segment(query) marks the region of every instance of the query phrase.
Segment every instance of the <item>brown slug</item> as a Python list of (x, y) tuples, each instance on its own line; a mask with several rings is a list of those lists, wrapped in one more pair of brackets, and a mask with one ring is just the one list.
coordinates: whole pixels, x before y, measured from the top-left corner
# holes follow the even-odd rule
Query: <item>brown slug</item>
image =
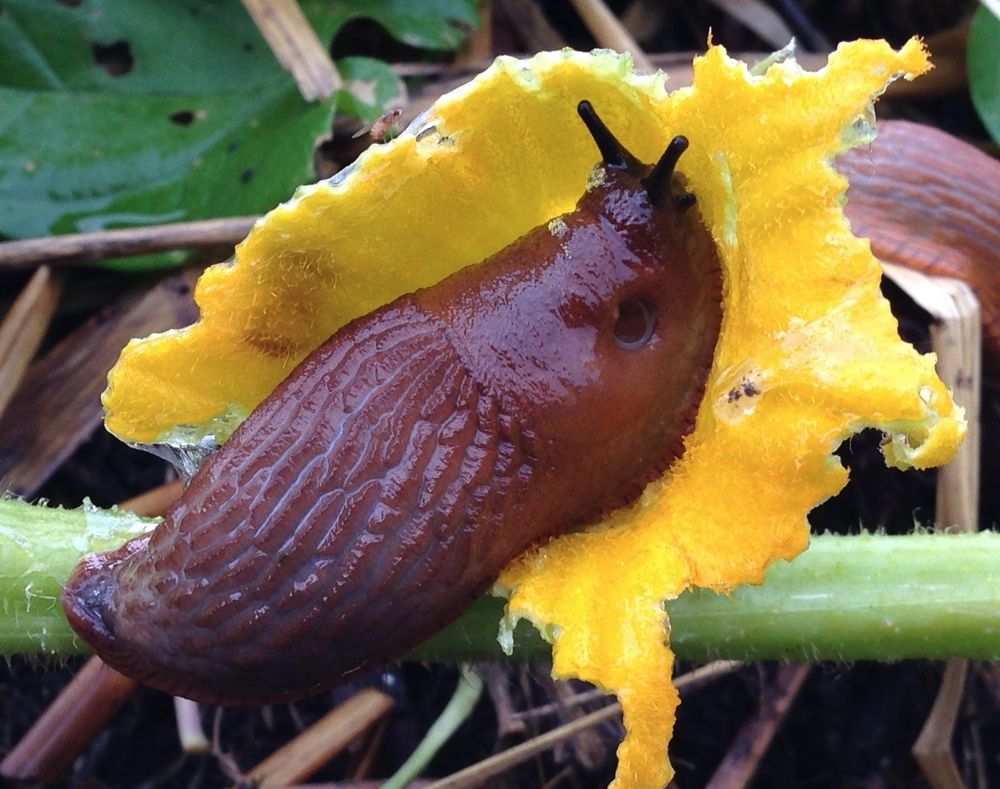
[(239, 704), (292, 699), (333, 686), (358, 672), (397, 658), (455, 618), (526, 548), (630, 502), (680, 454), (702, 395), (721, 323), (721, 271), (715, 247), (674, 167), (688, 142), (676, 136), (654, 168), (639, 162), (615, 139), (586, 101), (578, 109), (603, 156), (575, 210), (535, 229), (488, 259), (352, 322), (311, 353), (194, 476), (180, 501), (156, 529), (113, 552), (84, 558), (65, 587), (62, 602), (73, 628), (111, 667), (149, 685), (200, 701)]
[(1000, 387), (1000, 161), (940, 129), (905, 121), (880, 121), (877, 136), (872, 146), (850, 150), (837, 160), (836, 168), (850, 180), (845, 211), (855, 234), (870, 238), (875, 257), (932, 275), (954, 277), (967, 283), (977, 295), (982, 309), (985, 382), (995, 389)]

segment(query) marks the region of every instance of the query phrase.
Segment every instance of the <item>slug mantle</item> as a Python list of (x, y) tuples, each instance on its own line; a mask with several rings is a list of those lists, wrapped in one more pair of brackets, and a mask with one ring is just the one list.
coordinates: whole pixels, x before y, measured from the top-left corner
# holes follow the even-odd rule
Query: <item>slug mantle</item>
[(672, 774), (665, 755), (676, 708), (663, 603), (693, 584), (724, 592), (742, 583), (759, 583), (769, 563), (795, 556), (808, 545), (807, 513), (846, 484), (846, 473), (832, 453), (850, 435), (870, 426), (886, 432), (886, 462), (901, 468), (946, 463), (964, 432), (963, 416), (933, 371), (933, 361), (900, 341), (887, 304), (878, 291), (880, 271), (867, 242), (853, 236), (840, 208), (847, 182), (829, 166), (833, 156), (874, 133), (871, 101), (895, 77), (911, 78), (928, 69), (926, 54), (915, 40), (896, 52), (882, 41), (841, 44), (823, 71), (808, 74), (791, 61), (776, 63), (757, 76), (715, 46), (695, 61), (694, 86), (668, 94), (663, 75), (635, 75), (628, 58), (610, 53), (546, 52), (523, 62), (504, 57), (466, 86), (445, 96), (394, 142), (372, 148), (348, 172), (300, 191), (258, 223), (230, 263), (207, 270), (196, 291), (202, 319), (189, 329), (131, 343), (110, 375), (105, 399), (108, 429), (131, 443), (197, 444), (211, 435), (221, 441), (306, 354), (351, 319), (492, 254), (530, 230), (569, 210), (583, 191), (595, 155), (589, 135), (574, 118), (578, 100), (588, 98), (629, 149), (644, 161), (654, 160), (674, 134), (689, 138), (684, 171), (720, 254), (724, 277), (723, 323), (704, 397), (682, 458), (632, 506), (616, 513), (598, 528), (561, 538), (520, 556), (503, 574), (496, 589), (510, 596), (509, 619), (527, 617), (554, 636), (554, 671), (560, 676), (578, 676), (619, 695), (628, 733), (619, 750), (617, 786), (662, 787)]

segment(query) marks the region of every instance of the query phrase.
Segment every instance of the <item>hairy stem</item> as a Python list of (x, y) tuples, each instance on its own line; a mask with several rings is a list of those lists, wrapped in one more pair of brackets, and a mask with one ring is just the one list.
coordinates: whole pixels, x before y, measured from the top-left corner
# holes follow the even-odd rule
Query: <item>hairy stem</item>
[(15, 499), (1, 499), (0, 504), (0, 654), (26, 653), (64, 655), (86, 651), (86, 647), (73, 635), (64, 616), (58, 598), (64, 582), (79, 559), (86, 554), (115, 548), (134, 536), (155, 526), (159, 519), (142, 518), (128, 511), (100, 509), (90, 504), (71, 510), (34, 505)]
[[(777, 658), (782, 659), (839, 660), (965, 657), (988, 660), (1000, 660), (1000, 533), (985, 532), (960, 535), (939, 534), (834, 536), (814, 536), (810, 549), (791, 563), (778, 563), (769, 570), (764, 586), (740, 588), (727, 597), (697, 589), (668, 604), (672, 644), (679, 658), (692, 660)], [(57, 599), (62, 585), (81, 555), (113, 548), (158, 522), (129, 513), (87, 506), (74, 510), (47, 508), (15, 500), (0, 500), (0, 654), (37, 653), (69, 655), (87, 650), (71, 633)], [(504, 658), (495, 639), (504, 601), (487, 597), (477, 602), (461, 619), (414, 652), (415, 659), (457, 662)], [(545, 658), (549, 647), (529, 625), (521, 622), (515, 636), (516, 659)]]
[[(671, 625), (671, 645), (679, 658), (688, 660), (737, 659), (843, 660), (965, 657), (986, 660), (1000, 659), (1000, 534), (993, 532), (970, 534), (913, 534), (901, 537), (870, 534), (849, 537), (826, 535), (813, 537), (810, 549), (790, 563), (779, 562), (770, 568), (761, 587), (741, 587), (727, 597), (696, 589), (667, 604)], [(504, 601), (483, 597), (459, 620), (416, 651), (421, 659), (501, 659), (495, 636)], [(547, 656), (549, 646), (523, 621), (516, 631), (514, 656), (522, 660)]]

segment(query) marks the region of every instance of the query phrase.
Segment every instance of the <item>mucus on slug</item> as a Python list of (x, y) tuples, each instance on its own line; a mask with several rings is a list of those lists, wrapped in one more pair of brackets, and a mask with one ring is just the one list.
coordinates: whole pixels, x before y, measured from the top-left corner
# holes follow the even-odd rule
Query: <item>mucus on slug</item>
[(146, 540), (81, 562), (64, 590), (63, 603), (73, 628), (115, 669), (157, 688), (210, 703), (255, 703), (296, 698), (338, 684), (355, 673), (395, 659), (459, 615), (524, 549), (630, 502), (680, 454), (698, 408), (721, 322), (721, 277), (716, 249), (675, 169), (688, 141), (675, 136), (655, 166), (644, 165), (623, 147), (585, 101), (578, 110), (600, 151), (603, 175), (559, 221), (558, 239), (545, 223), (486, 260), (351, 322), (310, 354), (200, 468), (177, 506)]

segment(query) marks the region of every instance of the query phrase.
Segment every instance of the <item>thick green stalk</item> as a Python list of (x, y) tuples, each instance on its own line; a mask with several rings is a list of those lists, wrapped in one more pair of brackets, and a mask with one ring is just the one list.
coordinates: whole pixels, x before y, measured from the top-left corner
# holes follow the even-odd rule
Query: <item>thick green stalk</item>
[[(877, 535), (815, 537), (809, 550), (792, 562), (772, 566), (762, 587), (743, 587), (727, 597), (696, 590), (668, 603), (672, 643), (679, 658), (697, 660), (721, 657), (740, 659), (771, 658), (840, 660), (963, 657), (1000, 660), (1000, 534), (987, 532), (973, 535), (916, 534), (900, 537)], [(86, 648), (72, 636), (58, 602), (59, 589), (76, 562), (87, 552), (112, 548), (155, 525), (156, 520), (88, 506), (75, 510), (53, 509), (2, 499), (0, 515), (0, 654), (29, 653), (73, 654)], [(416, 659), (458, 662), (502, 658), (496, 637), (503, 601), (483, 597), (460, 620), (413, 653)], [(515, 637), (515, 658), (545, 657), (549, 649), (533, 629), (522, 622)]]
[[(780, 562), (771, 567), (761, 587), (742, 587), (727, 597), (696, 589), (667, 604), (671, 627), (671, 644), (679, 658), (700, 661), (718, 658), (739, 659), (843, 660), (964, 657), (987, 660), (1000, 660), (1000, 533), (985, 532), (970, 535), (920, 534), (889, 536), (868, 534), (846, 537), (827, 535), (814, 537), (809, 549), (790, 563)], [(458, 622), (441, 632), (415, 653), (424, 659), (483, 660), (502, 658), (494, 637), (504, 601), (484, 597)], [(521, 622), (515, 636), (515, 658), (526, 659), (548, 655), (548, 647), (532, 628)]]
[(134, 536), (155, 526), (158, 520), (141, 518), (127, 511), (101, 509), (89, 504), (70, 510), (33, 505), (16, 499), (1, 499), (0, 504), (0, 654), (36, 653), (66, 655), (84, 651), (85, 647), (72, 633), (64, 616), (58, 598), (63, 584), (78, 561), (84, 554), (115, 548)]
[(965, 657), (993, 661), (1000, 659), (1000, 533), (961, 534), (925, 533), (893, 537), (869, 534), (849, 537), (824, 536), (814, 538), (809, 550), (792, 562), (775, 564), (767, 573), (763, 587), (738, 589), (727, 599), (702, 590), (687, 595), (668, 605), (672, 623), (672, 642), (679, 655), (696, 660), (727, 656), (742, 659), (769, 658), (843, 660)]

